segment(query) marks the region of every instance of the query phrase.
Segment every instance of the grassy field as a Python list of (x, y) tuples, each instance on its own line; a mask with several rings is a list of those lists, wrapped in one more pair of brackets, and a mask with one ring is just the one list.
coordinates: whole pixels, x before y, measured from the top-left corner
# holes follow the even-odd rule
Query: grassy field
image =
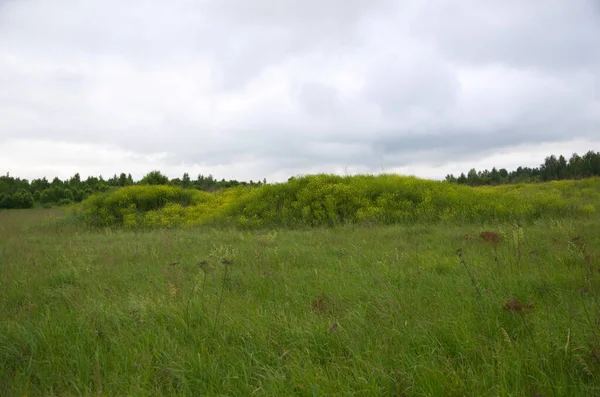
[[(443, 224), (399, 226), (359, 226), (290, 230), (250, 231), (203, 227), (152, 230), (92, 229), (78, 224), (53, 220), (63, 214), (57, 210), (0, 211), (0, 396), (157, 396), (161, 395), (284, 396), (600, 396), (600, 217), (594, 214), (576, 219), (539, 219), (522, 226), (510, 223), (466, 226)], [(478, 235), (486, 230), (500, 234), (499, 244), (483, 241)]]

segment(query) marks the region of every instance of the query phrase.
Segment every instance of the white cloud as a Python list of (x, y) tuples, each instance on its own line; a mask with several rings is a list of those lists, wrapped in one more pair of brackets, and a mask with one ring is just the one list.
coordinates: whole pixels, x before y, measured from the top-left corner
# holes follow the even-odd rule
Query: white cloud
[[(186, 171), (228, 178), (286, 180), (290, 175), (314, 172), (378, 172), (383, 168), (411, 172), (431, 178), (494, 161), (498, 167), (510, 167), (512, 159), (524, 151), (539, 162), (550, 153), (596, 150), (600, 121), (600, 8), (591, 0), (572, 0), (485, 2), (361, 0), (262, 0), (249, 3), (245, 0), (103, 1), (27, 1), (0, 2), (0, 169), (28, 177), (53, 174), (143, 172), (158, 168), (176, 177)], [(536, 148), (547, 148), (550, 152), (538, 153)]]

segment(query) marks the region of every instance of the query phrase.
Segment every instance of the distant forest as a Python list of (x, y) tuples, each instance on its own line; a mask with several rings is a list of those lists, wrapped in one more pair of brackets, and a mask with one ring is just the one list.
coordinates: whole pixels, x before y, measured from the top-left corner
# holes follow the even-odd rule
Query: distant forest
[(210, 192), (225, 188), (240, 186), (259, 186), (266, 184), (266, 180), (256, 182), (252, 181), (248, 182), (233, 180), (217, 180), (211, 175), (205, 176), (201, 174), (193, 181), (186, 172), (182, 178), (170, 179), (159, 171), (152, 171), (136, 183), (130, 174), (121, 173), (119, 176), (115, 175), (106, 181), (102, 176), (98, 177), (91, 176), (84, 180), (81, 179), (79, 173), (70, 178), (63, 181), (56, 177), (50, 182), (45, 178), (31, 180), (16, 178), (9, 175), (0, 176), (0, 209), (17, 209), (32, 208), (37, 205), (48, 207), (59, 205), (66, 205), (81, 201), (91, 195), (113, 188), (135, 185), (170, 185), (196, 189)]
[[(260, 186), (267, 183), (267, 180), (259, 181), (216, 180), (212, 175), (205, 176), (201, 174), (193, 181), (186, 172), (182, 178), (170, 179), (159, 171), (152, 171), (136, 183), (130, 174), (121, 173), (105, 181), (102, 176), (98, 177), (90, 176), (83, 181), (78, 173), (72, 177), (63, 181), (56, 177), (50, 182), (45, 178), (29, 180), (12, 177), (8, 174), (0, 177), (0, 209), (23, 208), (31, 208), (37, 206), (49, 207), (57, 205), (66, 205), (81, 201), (91, 195), (113, 188), (135, 185), (171, 185), (211, 192), (226, 188), (241, 186)], [(458, 177), (446, 175), (445, 182), (476, 186), (515, 183), (533, 183), (566, 179), (579, 179), (600, 175), (600, 152), (589, 151), (583, 157), (574, 153), (568, 161), (562, 155), (558, 157), (553, 155), (546, 158), (544, 163), (535, 168), (521, 167), (509, 172), (505, 169), (496, 169), (480, 171), (472, 169), (465, 176), (464, 172)]]
[(545, 162), (538, 167), (533, 168), (525, 167), (519, 167), (515, 170), (510, 172), (505, 169), (496, 169), (479, 171), (472, 169), (465, 175), (463, 172), (458, 178), (451, 174), (447, 175), (445, 179), (448, 182), (474, 186), (507, 184), (520, 183), (531, 183), (544, 182), (556, 180), (575, 179), (581, 179), (596, 176), (600, 176), (600, 152), (589, 151), (583, 156), (574, 153), (568, 161), (562, 155), (557, 158), (554, 154), (546, 158)]

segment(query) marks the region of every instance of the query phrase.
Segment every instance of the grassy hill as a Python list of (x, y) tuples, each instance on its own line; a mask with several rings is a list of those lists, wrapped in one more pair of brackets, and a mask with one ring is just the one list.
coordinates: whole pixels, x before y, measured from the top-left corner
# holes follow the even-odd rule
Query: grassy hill
[(475, 188), (454, 184), (393, 175), (355, 176), (315, 175), (291, 179), (287, 182), (252, 188), (240, 187), (209, 193), (170, 186), (134, 186), (122, 188), (93, 196), (84, 201), (76, 210), (78, 218), (93, 226), (156, 227), (211, 224), (244, 227), (296, 227), (331, 226), (347, 224), (382, 224), (436, 222), (466, 223), (530, 221), (544, 217), (578, 217), (593, 214), (600, 199), (600, 178), (581, 180)]

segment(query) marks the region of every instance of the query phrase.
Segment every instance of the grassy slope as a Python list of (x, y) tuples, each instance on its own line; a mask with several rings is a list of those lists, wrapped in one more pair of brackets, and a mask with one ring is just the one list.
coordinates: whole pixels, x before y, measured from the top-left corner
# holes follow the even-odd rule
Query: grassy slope
[(89, 224), (104, 226), (123, 226), (130, 228), (210, 224), (250, 228), (279, 227), (293, 228), (350, 224), (381, 224), (438, 222), (465, 223), (480, 223), (484, 220), (501, 222), (528, 221), (542, 217), (562, 217), (585, 216), (593, 214), (600, 199), (600, 178), (577, 181), (564, 181), (533, 185), (519, 185), (473, 188), (465, 186), (396, 175), (356, 176), (313, 175), (294, 179), (286, 183), (268, 185), (253, 189), (245, 188), (228, 189), (212, 194), (170, 186), (133, 186), (93, 196), (77, 207), (78, 218)]
[[(0, 395), (16, 396), (87, 395), (369, 395), (428, 396), (600, 396), (599, 257), (600, 229), (598, 216), (577, 220), (540, 220), (519, 230), (511, 226), (410, 226), (348, 227), (307, 231), (252, 232), (206, 229), (157, 230), (149, 232), (87, 230), (79, 226), (44, 221), (47, 211), (0, 211)], [(504, 240), (497, 250), (476, 240), (464, 241), (464, 234), (477, 235), (482, 229), (503, 232)], [(512, 296), (536, 306), (522, 314), (501, 309)], [(594, 272), (586, 278), (586, 259), (571, 239), (578, 234), (587, 245)], [(462, 247), (467, 267), (461, 265), (455, 251)], [(481, 292), (479, 297), (467, 273), (467, 268)], [(223, 258), (234, 261), (229, 265), (221, 263)]]

